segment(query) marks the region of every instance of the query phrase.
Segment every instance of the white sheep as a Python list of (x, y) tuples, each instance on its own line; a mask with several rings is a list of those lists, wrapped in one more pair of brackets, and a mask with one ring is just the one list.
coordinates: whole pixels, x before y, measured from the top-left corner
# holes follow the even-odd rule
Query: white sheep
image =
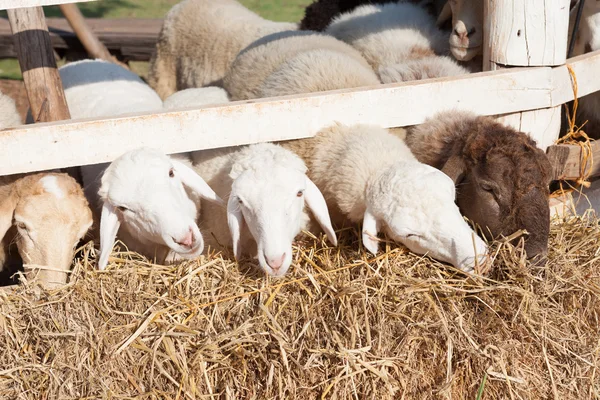
[(442, 10), (438, 19), (438, 24), (442, 23), (451, 16), (452, 20), (452, 31), (449, 38), (450, 49), (453, 56), (460, 61), (467, 61), (471, 60), (482, 53), (483, 37), (483, 0), (449, 0)]
[(196, 221), (198, 216), (199, 196), (222, 206), (225, 204), (184, 159), (178, 160), (168, 156), (155, 149), (143, 147), (126, 153), (112, 162), (103, 174), (99, 195), (102, 201), (102, 212), (100, 226), (100, 253), (98, 266), (101, 270), (106, 267), (117, 233), (130, 249), (148, 257), (154, 257), (160, 262), (174, 261), (183, 258), (194, 258), (201, 254), (204, 248), (204, 242)]
[(380, 81), (360, 53), (347, 44), (327, 35), (304, 31), (302, 32), (284, 32), (268, 36), (253, 43), (238, 55), (224, 79), (223, 83), (232, 100), (242, 100), (339, 89), (378, 85)]
[(219, 85), (237, 54), (244, 48), (258, 38), (280, 31), (297, 29), (297, 24), (272, 22), (258, 16), (234, 0), (185, 0), (173, 7), (166, 16), (151, 60), (148, 80), (150, 85), (164, 99), (176, 91), (188, 88)]
[[(203, 242), (195, 221), (197, 211), (195, 194), (207, 196), (212, 199), (213, 192), (203, 184), (201, 179), (189, 169), (184, 155), (169, 157), (157, 151), (141, 150), (126, 154), (111, 164), (105, 163), (81, 167), (85, 192), (95, 212), (95, 220), (100, 219), (100, 251), (99, 268), (105, 268), (114, 240), (111, 230), (120, 228), (119, 237), (130, 249), (161, 262), (173, 261), (178, 257), (194, 257), (202, 251)], [(66, 99), (73, 118), (85, 118), (115, 116), (136, 112), (163, 111), (163, 103), (159, 96), (135, 74), (118, 65), (100, 60), (85, 60), (60, 67), (59, 71), (65, 90)], [(171, 168), (180, 170), (175, 178), (169, 176)], [(126, 203), (129, 209), (124, 211), (114, 208)], [(189, 195), (181, 196), (186, 188), (191, 188)], [(121, 216), (120, 222), (114, 219)]]
[(322, 130), (313, 138), (287, 142), (282, 145), (304, 158), (309, 171), (309, 176), (327, 199), (330, 210), (339, 210), (340, 214), (332, 216), (334, 221), (340, 224), (345, 218), (355, 223), (363, 221), (363, 245), (375, 255), (378, 249), (377, 232), (384, 231), (394, 240), (403, 244), (415, 253), (422, 254), (426, 253), (439, 260), (448, 262), (465, 271), (472, 271), (475, 264), (485, 259), (487, 247), (463, 219), (455, 202), (455, 189), (453, 181), (441, 171), (417, 161), (403, 141), (381, 128), (369, 125), (344, 126), (339, 124)]
[(173, 109), (182, 109), (182, 108), (206, 105), (211, 104), (221, 104), (229, 102), (229, 97), (227, 92), (219, 87), (211, 86), (209, 87), (185, 89), (174, 93), (165, 99), (163, 103), (163, 107), (168, 110)]
[[(458, 65), (456, 61), (448, 57), (441, 57), (448, 52), (448, 44), (444, 33), (437, 28), (435, 20), (423, 7), (410, 3), (389, 3), (377, 5), (369, 4), (360, 6), (351, 11), (337, 16), (326, 29), (327, 33), (350, 44), (360, 52), (379, 75), (383, 83), (404, 81), (420, 77), (424, 78), (450, 76), (466, 74), (468, 70)], [(426, 70), (427, 74), (414, 74), (419, 70)]]
[(250, 253), (257, 257), (262, 270), (269, 275), (282, 276), (286, 273), (292, 261), (292, 241), (304, 229), (309, 229), (309, 217), (304, 210), (306, 206), (327, 236), (330, 242), (337, 246), (337, 238), (332, 226), (325, 200), (316, 186), (306, 175), (306, 166), (298, 156), (276, 144), (264, 143), (238, 148), (230, 148), (199, 151), (192, 154), (195, 169), (217, 193), (227, 201), (227, 210), (203, 202), (200, 223), (205, 233), (206, 241), (214, 247), (223, 246), (233, 247), (235, 256), (239, 260), (244, 253)]

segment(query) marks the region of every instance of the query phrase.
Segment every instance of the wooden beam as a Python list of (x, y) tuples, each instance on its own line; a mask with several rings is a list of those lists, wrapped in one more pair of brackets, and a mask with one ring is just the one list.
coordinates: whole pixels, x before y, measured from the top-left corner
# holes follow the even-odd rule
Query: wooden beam
[[(548, 148), (547, 155), (553, 167), (553, 180), (577, 180), (581, 175), (582, 150), (579, 145), (553, 145)], [(590, 143), (592, 150), (592, 155), (585, 170), (585, 174), (591, 177), (600, 176), (600, 146), (600, 142), (593, 141)]]
[(5, 10), (21, 8), (36, 7), (57, 5), (69, 3), (80, 2), (86, 2), (97, 1), (95, 0), (0, 0), (0, 10)]
[[(418, 124), (439, 111), (454, 109), (470, 110), (481, 115), (494, 115), (541, 109), (560, 105), (559, 101), (573, 100), (573, 91), (570, 86), (570, 77), (565, 66), (552, 68), (548, 67), (516, 68), (449, 78), (443, 78), (363, 88), (231, 103), (226, 105), (184, 109), (154, 114), (149, 113), (94, 120), (83, 120), (26, 126), (0, 132), (0, 147), (4, 152), (0, 175), (29, 172), (112, 161), (126, 151), (143, 145), (159, 148), (168, 153), (173, 153), (270, 141), (310, 137), (323, 127), (336, 121), (347, 124), (370, 123), (386, 127), (398, 127)], [(600, 90), (597, 72), (600, 68), (600, 51), (567, 61), (578, 73), (581, 90), (579, 94)]]
[[(567, 50), (570, 0), (485, 0), (484, 11), (485, 21), (484, 28), (484, 70), (498, 70), (518, 66), (556, 66), (565, 64)], [(560, 135), (561, 107), (555, 106), (533, 111), (504, 116), (499, 119), (504, 123), (529, 134), (536, 140), (539, 147), (545, 149), (556, 141)]]
[(42, 8), (38, 7), (8, 10), (8, 14), (17, 50), (20, 65), (33, 117), (35, 122), (46, 122), (70, 119), (69, 112), (53, 52)]
[(61, 11), (69, 23), (69, 24), (85, 48), (90, 58), (101, 59), (117, 64), (127, 69), (129, 69), (127, 65), (118, 61), (112, 56), (108, 50), (99, 40), (87, 24), (84, 17), (76, 4), (64, 4), (59, 7)]

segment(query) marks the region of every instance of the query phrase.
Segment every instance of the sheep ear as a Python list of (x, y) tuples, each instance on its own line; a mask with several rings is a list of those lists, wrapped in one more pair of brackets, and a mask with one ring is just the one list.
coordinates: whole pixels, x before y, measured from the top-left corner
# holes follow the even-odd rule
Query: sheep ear
[(16, 198), (11, 190), (11, 192), (8, 197), (4, 199), (0, 205), (0, 241), (2, 240), (12, 225), (14, 213), (16, 206)]
[(452, 12), (449, 1), (447, 1), (444, 5), (437, 19), (436, 23), (438, 27), (442, 26), (446, 21), (452, 17)]
[(322, 194), (315, 184), (307, 177), (306, 179), (307, 185), (305, 196), (306, 203), (319, 224), (327, 235), (330, 242), (335, 246), (337, 246), (337, 237), (332, 225), (327, 205), (325, 200)]
[(120, 224), (119, 220), (114, 207), (110, 203), (105, 202), (102, 207), (100, 226), (100, 255), (98, 265), (99, 270), (104, 270), (107, 265), (109, 256), (112, 250)]
[(242, 253), (241, 234), (244, 224), (244, 219), (242, 211), (238, 202), (236, 200), (234, 195), (230, 195), (227, 205), (227, 220), (233, 244), (234, 254), (237, 260), (241, 260)]
[(363, 219), (362, 235), (363, 245), (368, 251), (375, 255), (376, 255), (378, 251), (378, 247), (379, 243), (377, 239), (377, 235), (380, 228), (380, 224), (372, 213), (371, 213), (368, 208), (365, 212)]
[(447, 175), (454, 181), (455, 185), (461, 182), (464, 178), (466, 170), (464, 162), (461, 156), (453, 155), (448, 159), (444, 165), (441, 170), (443, 172)]
[(178, 172), (181, 180), (183, 184), (189, 187), (197, 193), (203, 198), (221, 205), (225, 204), (224, 202), (196, 172), (190, 167), (179, 161), (172, 159), (171, 161)]

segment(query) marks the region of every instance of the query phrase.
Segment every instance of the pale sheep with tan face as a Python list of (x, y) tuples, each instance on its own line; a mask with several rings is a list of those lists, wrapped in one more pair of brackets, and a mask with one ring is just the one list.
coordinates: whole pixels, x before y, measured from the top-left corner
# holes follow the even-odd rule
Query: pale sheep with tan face
[(28, 264), (49, 268), (41, 270), (38, 276), (41, 281), (50, 286), (66, 282), (66, 273), (50, 270), (68, 271), (73, 259), (75, 247), (85, 235), (92, 224), (92, 214), (81, 188), (73, 178), (63, 173), (40, 173), (36, 174), (0, 177), (0, 237), (2, 237), (2, 250), (0, 256), (0, 270), (2, 270), (10, 244), (15, 245), (24, 264)]

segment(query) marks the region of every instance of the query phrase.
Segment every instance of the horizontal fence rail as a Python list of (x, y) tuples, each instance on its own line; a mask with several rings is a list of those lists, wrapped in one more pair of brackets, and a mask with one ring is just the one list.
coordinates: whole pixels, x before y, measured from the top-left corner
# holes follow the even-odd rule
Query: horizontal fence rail
[(48, 6), (64, 4), (71, 3), (76, 3), (96, 1), (98, 0), (0, 0), (0, 10), (23, 8), (42, 6)]
[[(325, 126), (337, 122), (348, 124), (363, 123), (377, 124), (386, 128), (408, 126), (420, 123), (437, 112), (454, 109), (469, 110), (482, 115), (495, 115), (554, 107), (575, 99), (567, 66), (556, 67), (518, 68), (453, 77), (371, 87), (229, 103), (226, 105), (184, 109), (89, 120), (74, 120), (31, 125), (0, 131), (0, 146), (3, 150), (3, 161), (0, 167), (0, 175), (4, 175), (110, 162), (125, 152), (143, 146), (157, 147), (168, 154), (262, 142), (303, 138), (312, 136)], [(578, 98), (600, 90), (600, 80), (596, 77), (600, 69), (600, 51), (567, 60), (578, 79)]]

